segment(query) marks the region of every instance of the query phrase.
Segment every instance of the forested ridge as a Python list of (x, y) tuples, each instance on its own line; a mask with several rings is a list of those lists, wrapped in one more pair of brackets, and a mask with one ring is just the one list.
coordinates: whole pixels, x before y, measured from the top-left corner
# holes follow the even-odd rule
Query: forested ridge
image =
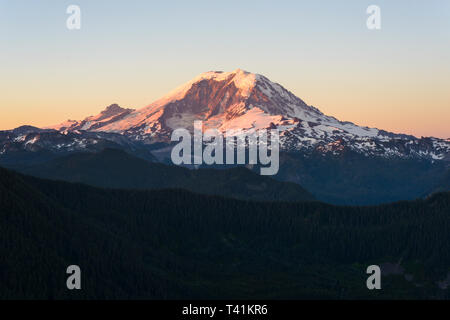
[(90, 152), (72, 154), (32, 166), (19, 166), (14, 169), (41, 178), (83, 183), (94, 186), (122, 189), (146, 189), (179, 188), (193, 191), (203, 194), (219, 195), (234, 198), (248, 200), (270, 200), (299, 201), (314, 200), (313, 195), (299, 185), (291, 182), (278, 181), (267, 176), (262, 176), (243, 167), (235, 167), (222, 170), (207, 168), (192, 170), (178, 166), (152, 162), (136, 157), (121, 150), (109, 148), (96, 153)]
[[(318, 202), (253, 202), (191, 193), (183, 190), (124, 190), (102, 189), (79, 184), (43, 180), (0, 169), (0, 298), (79, 299), (135, 298), (139, 299), (252, 298), (324, 299), (377, 298), (449, 298), (448, 290), (439, 289), (435, 283), (445, 278), (450, 269), (450, 192), (438, 193), (426, 199), (367, 207), (334, 206)], [(408, 282), (402, 275), (383, 278), (383, 290), (369, 291), (366, 287), (366, 266), (397, 261), (415, 278)], [(66, 287), (66, 267), (72, 264), (80, 265), (82, 272), (82, 290), (69, 291)]]

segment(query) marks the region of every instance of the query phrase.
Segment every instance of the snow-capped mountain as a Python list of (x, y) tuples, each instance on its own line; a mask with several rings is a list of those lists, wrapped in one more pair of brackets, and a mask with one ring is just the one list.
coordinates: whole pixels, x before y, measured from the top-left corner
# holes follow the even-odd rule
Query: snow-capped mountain
[[(277, 127), (280, 131), (280, 165), (276, 180), (296, 183), (306, 188), (319, 200), (337, 204), (374, 204), (422, 197), (447, 187), (446, 178), (450, 169), (450, 139), (419, 138), (409, 135), (391, 133), (380, 129), (364, 127), (326, 115), (279, 85), (260, 75), (238, 70), (231, 72), (207, 72), (202, 74), (146, 107), (136, 110), (123, 108), (115, 104), (108, 107), (98, 115), (88, 117), (83, 120), (70, 120), (56, 126), (45, 128), (25, 126), (6, 131), (0, 131), (0, 165), (20, 170), (46, 163), (65, 155), (77, 157), (80, 152), (98, 153), (106, 148), (119, 149), (144, 159), (172, 164), (170, 157), (172, 146), (170, 139), (173, 130), (181, 127), (192, 129), (195, 120), (203, 120), (204, 129), (215, 128), (223, 132), (234, 129), (249, 130)], [(257, 166), (248, 166), (250, 170), (258, 171)], [(70, 174), (78, 174), (69, 167)], [(123, 163), (125, 167), (133, 164)], [(139, 177), (130, 177), (131, 181)]]
[(114, 104), (96, 116), (92, 116), (80, 121), (68, 121), (50, 128), (63, 132), (104, 132), (120, 134), (133, 140), (148, 144), (159, 142), (169, 142), (172, 130), (179, 128), (191, 129), (195, 120), (203, 120), (204, 129), (215, 128), (223, 132), (230, 129), (250, 130), (277, 127), (280, 131), (281, 149), (287, 151), (300, 151), (338, 154), (344, 150), (349, 149), (368, 156), (398, 157), (405, 158), (423, 158), (433, 160), (450, 160), (450, 139), (420, 138), (409, 135), (392, 133), (378, 129), (359, 126), (350, 122), (344, 122), (324, 114), (316, 108), (307, 104), (280, 85), (271, 81), (263, 76), (238, 69), (232, 72), (207, 72), (202, 74), (149, 105), (139, 110), (124, 109)]

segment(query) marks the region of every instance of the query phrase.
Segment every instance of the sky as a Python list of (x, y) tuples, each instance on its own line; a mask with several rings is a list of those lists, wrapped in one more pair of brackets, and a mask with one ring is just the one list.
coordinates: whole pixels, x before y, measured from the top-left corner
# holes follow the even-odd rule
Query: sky
[[(40, 126), (53, 125), (69, 119), (80, 119), (96, 114), (114, 102), (126, 108), (141, 108), (203, 72), (213, 70), (231, 71), (238, 68), (263, 75), (279, 83), (309, 104), (341, 120), (400, 133), (450, 138), (450, 0), (370, 0), (267, 1), (263, 0), (192, 1), (84, 0), (0, 0), (0, 131), (26, 124)], [(70, 30), (66, 27), (67, 7), (74, 4), (81, 8), (81, 30)], [(366, 25), (368, 5), (379, 5), (381, 12), (381, 30), (369, 30)]]

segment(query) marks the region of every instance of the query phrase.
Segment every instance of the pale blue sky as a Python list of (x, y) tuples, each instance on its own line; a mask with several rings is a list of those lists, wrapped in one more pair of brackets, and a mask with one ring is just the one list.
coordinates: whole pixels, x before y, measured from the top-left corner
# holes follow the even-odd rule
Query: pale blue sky
[[(81, 118), (96, 113), (110, 103), (117, 102), (126, 107), (140, 108), (202, 72), (210, 70), (230, 71), (238, 68), (262, 74), (279, 83), (328, 114), (365, 125), (420, 135), (450, 136), (450, 98), (447, 91), (450, 86), (450, 0), (416, 1), (412, 0), (370, 1), (361, 0), (297, 1), (128, 1), (81, 0), (77, 1), (45, 0), (0, 0), (0, 43), (1, 67), (0, 85), (4, 90), (0, 96), (0, 130), (24, 122), (39, 125), (50, 124), (70, 118)], [(66, 7), (71, 4), (80, 5), (82, 17), (81, 31), (66, 30)], [(371, 4), (380, 5), (382, 18), (382, 29), (374, 32), (366, 28), (366, 8)]]

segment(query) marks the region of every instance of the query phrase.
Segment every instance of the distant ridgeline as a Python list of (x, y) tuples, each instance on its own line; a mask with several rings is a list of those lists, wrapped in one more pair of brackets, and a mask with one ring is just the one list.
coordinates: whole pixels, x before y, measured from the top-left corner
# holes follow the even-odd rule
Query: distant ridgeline
[[(255, 298), (316, 299), (385, 298), (450, 298), (446, 282), (450, 269), (450, 193), (438, 193), (426, 199), (369, 207), (353, 207), (333, 206), (318, 202), (262, 202), (246, 201), (196, 194), (180, 190), (143, 191), (102, 189), (80, 184), (51, 181), (21, 175), (0, 168), (0, 299), (52, 298), (57, 299), (130, 299)], [(367, 265), (400, 264), (404, 273), (382, 276), (382, 289), (370, 291), (366, 288)], [(74, 264), (80, 266), (82, 274), (82, 290), (66, 290), (66, 267)]]

